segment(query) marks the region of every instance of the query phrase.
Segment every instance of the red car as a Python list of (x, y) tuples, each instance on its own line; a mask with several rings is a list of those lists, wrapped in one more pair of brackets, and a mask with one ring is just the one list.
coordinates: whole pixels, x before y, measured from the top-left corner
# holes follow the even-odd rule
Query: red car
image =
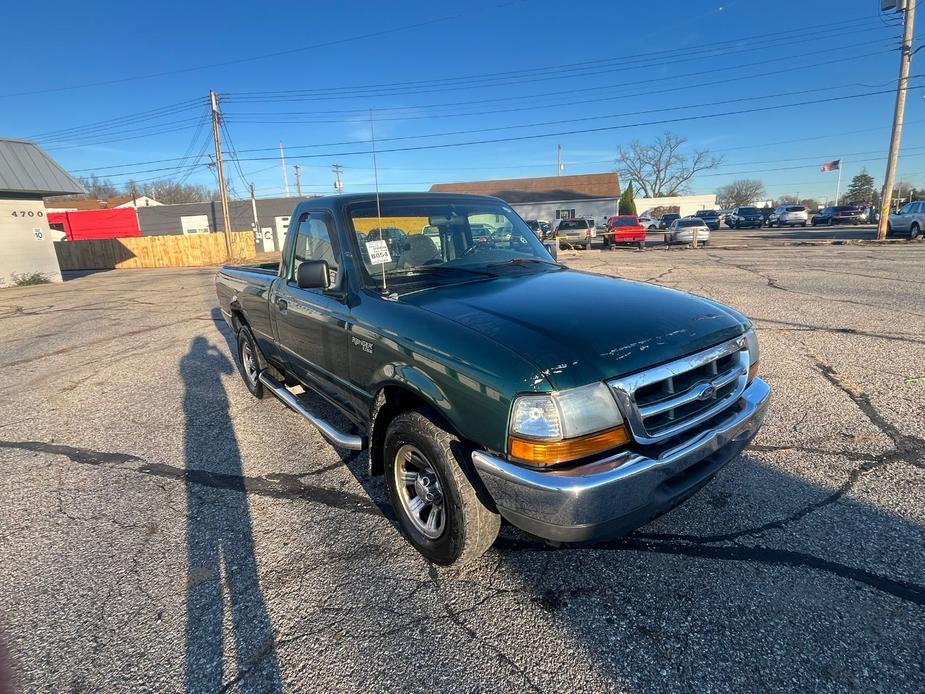
[(641, 224), (638, 215), (619, 215), (610, 217), (607, 221), (607, 232), (604, 238), (604, 248), (614, 245), (632, 244), (641, 249), (645, 247), (646, 229)]

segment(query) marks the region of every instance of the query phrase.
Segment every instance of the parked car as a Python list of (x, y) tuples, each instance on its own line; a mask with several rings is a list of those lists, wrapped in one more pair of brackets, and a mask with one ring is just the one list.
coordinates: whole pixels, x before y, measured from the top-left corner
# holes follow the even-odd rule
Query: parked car
[(540, 240), (544, 240), (551, 231), (551, 227), (548, 221), (542, 220), (525, 220), (526, 224), (531, 228)]
[(596, 230), (592, 221), (585, 219), (565, 219), (561, 220), (555, 231), (555, 235), (559, 242), (561, 248), (564, 245), (576, 246), (585, 249), (589, 247), (596, 234)]
[(659, 229), (666, 230), (669, 228), (674, 221), (681, 218), (681, 214), (672, 213), (668, 213), (663, 215), (660, 219), (659, 225)]
[(774, 209), (767, 221), (769, 227), (778, 226), (778, 227), (791, 226), (799, 226), (803, 227), (807, 226), (808, 220), (808, 214), (806, 208), (800, 205), (783, 205)]
[(641, 215), (639, 218), (640, 224), (648, 230), (655, 230), (659, 228), (660, 220), (656, 218), (649, 215)]
[(385, 228), (375, 228), (367, 233), (367, 240), (385, 240), (390, 253), (393, 258), (399, 255), (404, 244), (406, 234), (402, 229), (391, 227)]
[(692, 244), (696, 241), (698, 245), (707, 246), (709, 242), (710, 232), (709, 227), (704, 223), (702, 219), (695, 217), (687, 217), (675, 220), (669, 228), (668, 243), (677, 243)]
[(837, 224), (859, 224), (861, 220), (859, 208), (852, 206), (829, 206), (818, 212), (812, 217), (811, 226), (826, 225), (831, 226)]
[(739, 207), (734, 209), (727, 219), (726, 224), (731, 228), (737, 229), (746, 228), (759, 228), (764, 224), (764, 219), (761, 209), (754, 207)]
[(887, 235), (898, 234), (908, 234), (909, 238), (914, 239), (918, 237), (925, 229), (925, 201), (920, 201), (916, 202), (911, 202), (905, 205), (896, 213), (890, 215), (888, 220)]
[[(475, 560), (495, 541), (502, 519), (531, 534), (555, 542), (583, 542), (622, 535), (679, 504), (704, 485), (747, 446), (764, 420), (772, 390), (757, 374), (760, 361), (757, 337), (746, 317), (713, 301), (652, 285), (576, 271), (555, 263), (533, 233), (503, 201), (481, 196), (436, 193), (343, 195), (304, 200), (295, 209), (279, 265), (223, 266), (215, 279), (218, 305), (237, 343), (237, 362), (245, 386), (257, 399), (273, 394), (341, 451), (368, 450), (368, 475), (382, 475), (397, 527), (427, 560), (444, 565)], [(369, 261), (361, 261), (355, 229), (379, 217), (401, 227), (403, 219), (415, 225), (395, 269), (383, 270), (384, 247), (367, 240)], [(470, 224), (487, 215), (507, 219), (514, 231), (508, 249), (475, 245)], [(314, 412), (310, 399), (294, 395), (295, 386), (323, 396), (324, 410)], [(440, 231), (442, 251), (420, 230), (422, 218)], [(272, 410), (261, 408), (263, 429), (273, 434)], [(337, 540), (346, 548), (368, 539), (344, 535)], [(298, 467), (304, 457), (296, 449), (288, 462)]]
[(720, 225), (720, 213), (716, 210), (702, 210), (695, 213), (693, 216), (701, 219), (708, 228), (712, 230), (718, 230)]
[(645, 249), (646, 229), (640, 222), (639, 216), (631, 215), (617, 215), (608, 218), (604, 235), (604, 247), (608, 248), (612, 245), (634, 245), (640, 249)]

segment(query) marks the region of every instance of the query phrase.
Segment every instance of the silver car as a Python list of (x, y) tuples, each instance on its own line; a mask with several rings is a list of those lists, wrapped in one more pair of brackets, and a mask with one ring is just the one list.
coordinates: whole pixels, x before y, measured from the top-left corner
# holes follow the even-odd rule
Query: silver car
[(925, 229), (925, 201), (919, 201), (917, 202), (911, 202), (902, 207), (898, 212), (889, 216), (888, 223), (888, 235), (896, 234), (907, 235), (911, 239), (917, 238)]
[(808, 214), (806, 208), (800, 205), (782, 205), (773, 210), (768, 219), (768, 227), (776, 226), (780, 227), (789, 226), (797, 226), (806, 227), (808, 222)]
[(639, 220), (641, 225), (648, 230), (657, 230), (659, 226), (659, 220), (649, 215), (643, 215), (639, 216)]
[(565, 219), (561, 220), (555, 231), (555, 235), (561, 247), (567, 246), (578, 247), (585, 249), (590, 246), (594, 237), (596, 237), (596, 231), (593, 220), (579, 218), (581, 219)]
[(668, 235), (669, 243), (676, 243), (693, 244), (696, 238), (697, 244), (705, 246), (709, 244), (710, 231), (709, 227), (704, 223), (702, 219), (695, 217), (685, 217), (673, 221), (670, 226)]

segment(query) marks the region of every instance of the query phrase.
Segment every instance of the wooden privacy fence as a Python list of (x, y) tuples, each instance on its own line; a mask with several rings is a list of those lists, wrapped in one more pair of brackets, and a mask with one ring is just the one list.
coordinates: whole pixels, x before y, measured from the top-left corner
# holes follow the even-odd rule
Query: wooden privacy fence
[[(217, 266), (228, 261), (224, 233), (209, 233), (196, 235), (172, 235), (60, 242), (54, 244), (61, 271), (76, 270), (148, 268)], [(255, 257), (256, 251), (253, 232), (232, 232), (232, 260), (239, 261)]]

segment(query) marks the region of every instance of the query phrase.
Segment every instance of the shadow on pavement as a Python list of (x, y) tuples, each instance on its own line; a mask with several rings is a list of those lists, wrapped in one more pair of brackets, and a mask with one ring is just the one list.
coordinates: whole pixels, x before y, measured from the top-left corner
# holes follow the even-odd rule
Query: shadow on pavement
[[(233, 365), (217, 347), (201, 336), (196, 336), (179, 365), (184, 388), (185, 441), (188, 573), (187, 577), (186, 684), (189, 692), (222, 692), (225, 681), (226, 624), (234, 640), (233, 648), (240, 691), (277, 691), (281, 688), (278, 664), (273, 649), (273, 630), (259, 582), (250, 514), (243, 478), (241, 457), (230, 416), (228, 398), (220, 378), (235, 371)], [(200, 482), (211, 477), (240, 480), (238, 488), (216, 487)]]

